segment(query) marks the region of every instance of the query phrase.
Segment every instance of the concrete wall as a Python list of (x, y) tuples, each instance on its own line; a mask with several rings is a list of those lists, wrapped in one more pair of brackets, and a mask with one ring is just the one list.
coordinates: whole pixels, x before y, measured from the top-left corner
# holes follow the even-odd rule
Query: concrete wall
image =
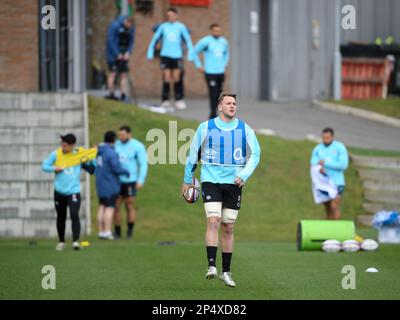
[[(0, 93), (0, 237), (51, 237), (56, 236), (55, 212), (53, 200), (53, 183), (54, 175), (42, 172), (41, 163), (50, 153), (58, 147), (59, 135), (71, 132), (77, 136), (77, 145), (87, 145), (88, 139), (86, 122), (87, 114), (85, 96), (76, 94), (33, 94)], [(87, 216), (89, 212), (88, 207), (89, 191), (86, 181), (86, 175), (82, 175), (82, 203), (81, 212), (82, 232), (86, 233), (89, 226)], [(70, 225), (68, 221), (67, 234), (70, 234)]]

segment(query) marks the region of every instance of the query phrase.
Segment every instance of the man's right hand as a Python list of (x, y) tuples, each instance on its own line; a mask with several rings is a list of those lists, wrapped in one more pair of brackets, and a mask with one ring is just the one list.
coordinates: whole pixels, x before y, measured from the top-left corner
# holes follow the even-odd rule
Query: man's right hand
[(59, 173), (63, 171), (63, 168), (58, 166), (54, 166), (54, 169), (55, 173)]
[(197, 187), (192, 184), (182, 184), (181, 188), (181, 192), (182, 196), (184, 196), (185, 197), (188, 192), (190, 188), (194, 188), (199, 190), (200, 191)]

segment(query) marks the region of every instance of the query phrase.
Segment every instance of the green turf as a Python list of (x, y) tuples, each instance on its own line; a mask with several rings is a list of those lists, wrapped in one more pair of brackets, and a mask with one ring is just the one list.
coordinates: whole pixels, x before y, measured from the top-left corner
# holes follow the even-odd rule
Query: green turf
[[(148, 179), (137, 200), (138, 217), (134, 241), (102, 242), (94, 239), (97, 229), (95, 222), (97, 203), (92, 177), (92, 210), (93, 234), (90, 238), (91, 246), (79, 252), (74, 252), (70, 247), (64, 252), (54, 251), (55, 240), (38, 240), (38, 246), (30, 246), (27, 240), (1, 240), (0, 245), (0, 299), (10, 298), (27, 299), (274, 299), (399, 299), (400, 275), (398, 265), (400, 250), (395, 246), (382, 246), (377, 252), (369, 253), (361, 252), (350, 254), (326, 254), (322, 252), (296, 252), (295, 247), (295, 234), (297, 222), (301, 219), (319, 219), (324, 217), (323, 207), (314, 205), (311, 194), (309, 175), (309, 157), (314, 144), (307, 141), (289, 141), (275, 137), (259, 137), (263, 158), (259, 167), (244, 189), (243, 206), (235, 229), (235, 250), (233, 258), (233, 275), (239, 287), (232, 289), (226, 288), (218, 281), (207, 281), (203, 279), (206, 265), (203, 241), (205, 226), (204, 212), (200, 203), (190, 205), (185, 203), (179, 194), (179, 188), (182, 181), (183, 165), (150, 165)], [(168, 129), (168, 120), (177, 120), (173, 117), (150, 113), (125, 104), (90, 98), (90, 141), (92, 145), (101, 141), (103, 132), (127, 124), (132, 125), (134, 136), (145, 142), (146, 133), (153, 128)], [(346, 175), (348, 185), (343, 200), (343, 218), (355, 219), (356, 215), (362, 213), (362, 184), (354, 169), (351, 165)], [(55, 266), (57, 274), (57, 290), (47, 292), (41, 288), (41, 267), (49, 264)], [(348, 291), (341, 289), (341, 268), (349, 263), (357, 269), (357, 289)], [(198, 124), (194, 121), (178, 120), (178, 128), (196, 128)], [(375, 230), (358, 228), (358, 234), (369, 237), (376, 237)], [(363, 272), (368, 267), (376, 267), (382, 271), (376, 275)], [(157, 241), (177, 241), (176, 246), (158, 246)]]
[(400, 97), (393, 98), (381, 99), (355, 100), (338, 100), (340, 101), (330, 100), (329, 102), (337, 104), (349, 106), (362, 109), (369, 111), (375, 112), (392, 117), (400, 118)]
[[(236, 226), (236, 240), (241, 241), (274, 241), (278, 240), (294, 241), (297, 222), (301, 219), (325, 218), (323, 208), (315, 205), (312, 198), (309, 174), (309, 158), (315, 144), (308, 141), (290, 141), (275, 137), (258, 136), (262, 152), (260, 164), (244, 189), (242, 208)], [(138, 228), (135, 236), (138, 241), (172, 240), (203, 241), (204, 215), (201, 203), (190, 205), (183, 201), (179, 193), (180, 184), (182, 183), (184, 166), (182, 164), (174, 165), (159, 164), (150, 166), (148, 178), (144, 189), (140, 192), (137, 200), (138, 212)], [(168, 121), (177, 119), (171, 116), (159, 115), (124, 104), (100, 99), (90, 98), (90, 135), (91, 145), (100, 142), (106, 129), (116, 129), (126, 123), (132, 126), (134, 135), (148, 146), (151, 142), (146, 142), (146, 133), (153, 128), (160, 128), (168, 132)], [(352, 165), (346, 173), (347, 185), (343, 201), (343, 218), (354, 220), (357, 215), (364, 213), (362, 206), (363, 191), (361, 181)], [(197, 128), (198, 122), (179, 119), (177, 128)], [(97, 201), (92, 177), (92, 221), (95, 226), (95, 213), (97, 209)]]
[[(342, 253), (304, 252), (297, 252), (293, 243), (259, 242), (237, 242), (233, 259), (233, 275), (238, 287), (231, 289), (226, 287), (218, 280), (207, 280), (203, 278), (205, 273), (204, 246), (200, 243), (179, 243), (174, 246), (162, 246), (155, 244), (141, 244), (123, 240), (112, 242), (92, 241), (92, 246), (77, 253), (70, 248), (63, 252), (54, 252), (54, 243), (50, 241), (39, 241), (37, 246), (29, 246), (27, 241), (4, 241), (0, 243), (1, 288), (0, 299), (85, 299), (89, 298), (94, 299), (400, 299), (400, 272), (398, 266), (400, 251), (397, 246), (386, 245), (373, 252)], [(41, 270), (44, 265), (53, 265), (56, 269), (56, 290), (44, 290), (41, 286), (42, 277)], [(344, 275), (341, 271), (344, 265), (353, 265), (356, 270), (356, 290), (344, 290), (341, 285)], [(365, 273), (367, 267), (376, 267), (380, 273)]]

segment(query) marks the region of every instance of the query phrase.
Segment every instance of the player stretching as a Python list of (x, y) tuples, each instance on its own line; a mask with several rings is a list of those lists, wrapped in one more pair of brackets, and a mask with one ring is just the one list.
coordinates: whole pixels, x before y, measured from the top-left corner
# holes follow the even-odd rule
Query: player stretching
[(163, 72), (162, 102), (161, 107), (167, 110), (170, 106), (169, 98), (170, 92), (170, 83), (174, 82), (175, 100), (175, 105), (176, 109), (181, 110), (185, 109), (186, 105), (183, 99), (184, 97), (184, 92), (183, 81), (180, 81), (183, 64), (183, 52), (182, 45), (184, 41), (188, 50), (188, 60), (192, 60), (193, 52), (193, 46), (187, 27), (182, 23), (177, 21), (178, 17), (177, 10), (171, 7), (167, 12), (168, 21), (161, 24), (157, 29), (149, 45), (147, 53), (147, 58), (150, 60), (154, 58), (154, 54), (155, 46), (158, 41), (161, 41), (161, 50), (160, 54), (161, 58), (161, 68)]
[(184, 182), (181, 189), (182, 194), (186, 194), (192, 183), (192, 178), (200, 156), (202, 165), (201, 172), (202, 195), (207, 219), (207, 226), (205, 238), (208, 263), (207, 279), (213, 279), (217, 277), (216, 261), (219, 226), (221, 225), (222, 272), (220, 278), (227, 286), (232, 287), (236, 286), (231, 276), (230, 267), (234, 240), (233, 229), (241, 204), (242, 187), (258, 165), (260, 158), (260, 147), (253, 130), (244, 122), (236, 118), (236, 94), (221, 93), (218, 102), (219, 117), (201, 123), (192, 141), (185, 169)]

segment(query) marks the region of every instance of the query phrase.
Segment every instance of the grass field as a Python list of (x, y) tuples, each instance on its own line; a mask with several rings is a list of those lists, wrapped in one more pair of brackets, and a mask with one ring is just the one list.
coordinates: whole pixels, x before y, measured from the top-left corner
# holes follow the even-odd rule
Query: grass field
[[(0, 299), (134, 299), (400, 299), (400, 281), (398, 263), (400, 259), (400, 251), (397, 246), (384, 245), (376, 252), (365, 252), (328, 254), (321, 252), (297, 252), (293, 243), (279, 242), (237, 242), (233, 259), (233, 274), (238, 286), (233, 289), (227, 288), (218, 280), (205, 280), (204, 250), (202, 243), (179, 243), (174, 246), (163, 246), (147, 243), (132, 243), (126, 240), (111, 242), (92, 241), (92, 246), (79, 252), (70, 249), (63, 252), (55, 252), (54, 241), (38, 241), (37, 246), (29, 246), (27, 241), (0, 242), (1, 263), (1, 282)], [(49, 264), (56, 268), (56, 290), (46, 290), (41, 289), (42, 267)], [(344, 265), (353, 265), (356, 270), (356, 290), (342, 290), (341, 282), (344, 275), (341, 271)], [(380, 273), (365, 273), (367, 267), (377, 267)]]
[(328, 101), (337, 104), (349, 106), (362, 109), (369, 111), (375, 112), (392, 117), (400, 118), (400, 98), (395, 98), (379, 99), (357, 100), (342, 100), (336, 101), (334, 100)]
[[(91, 246), (76, 253), (70, 247), (62, 253), (54, 250), (55, 240), (37, 240), (37, 245), (30, 245), (28, 240), (1, 240), (0, 245), (0, 299), (212, 299), (400, 299), (400, 272), (398, 266), (400, 251), (396, 246), (387, 245), (372, 253), (365, 252), (328, 254), (321, 252), (297, 252), (295, 246), (295, 233), (297, 222), (302, 219), (318, 219), (324, 217), (322, 208), (314, 205), (311, 195), (308, 169), (309, 157), (314, 144), (306, 141), (296, 142), (260, 136), (262, 159), (260, 166), (245, 188), (242, 208), (236, 227), (232, 272), (238, 287), (234, 289), (225, 288), (219, 280), (207, 281), (203, 278), (206, 270), (205, 251), (203, 243), (204, 225), (205, 220), (201, 203), (187, 205), (178, 193), (183, 173), (183, 165), (151, 165), (146, 185), (139, 195), (137, 205), (139, 217), (133, 241), (124, 240), (105, 242), (96, 239), (95, 215), (97, 204), (92, 179), (92, 212), (94, 231), (90, 238)], [(154, 114), (124, 104), (90, 98), (90, 134), (91, 144), (100, 142), (104, 131), (117, 128), (124, 123), (132, 125), (134, 136), (144, 141), (148, 130), (155, 127), (167, 130), (169, 120), (177, 120), (173, 117)], [(343, 201), (343, 218), (354, 220), (357, 214), (362, 214), (362, 186), (354, 168), (350, 167), (346, 174), (348, 184)], [(41, 286), (41, 270), (44, 265), (54, 265), (57, 273), (57, 290), (44, 291)], [(341, 288), (342, 266), (352, 264), (357, 270), (357, 290), (345, 290)], [(178, 120), (178, 128), (196, 128), (197, 122)], [(358, 232), (363, 236), (376, 237), (374, 230), (358, 228)], [(364, 272), (367, 267), (376, 267), (381, 271), (375, 274)], [(175, 241), (176, 245), (158, 245), (159, 241)], [(218, 253), (218, 266), (222, 262)]]

